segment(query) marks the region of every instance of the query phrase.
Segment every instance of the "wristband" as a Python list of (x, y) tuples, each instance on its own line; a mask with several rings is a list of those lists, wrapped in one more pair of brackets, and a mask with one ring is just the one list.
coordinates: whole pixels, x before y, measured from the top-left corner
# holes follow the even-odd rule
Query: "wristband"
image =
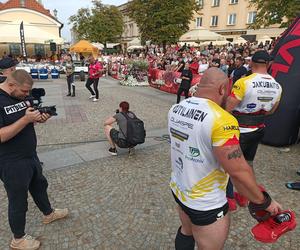
[(252, 202), (249, 202), (248, 208), (251, 215), (254, 218), (258, 221), (263, 221), (269, 218), (270, 217), (270, 213), (264, 210), (267, 209), (269, 207), (272, 201), (272, 200), (268, 193), (264, 191), (263, 193), (264, 197), (265, 198), (263, 203), (261, 204), (256, 204)]

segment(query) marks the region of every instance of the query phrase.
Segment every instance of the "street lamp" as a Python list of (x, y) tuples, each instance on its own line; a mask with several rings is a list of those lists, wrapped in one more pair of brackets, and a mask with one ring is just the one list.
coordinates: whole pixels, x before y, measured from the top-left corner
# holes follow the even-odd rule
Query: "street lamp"
[(58, 12), (55, 8), (53, 11), (55, 17), (57, 18), (57, 14)]

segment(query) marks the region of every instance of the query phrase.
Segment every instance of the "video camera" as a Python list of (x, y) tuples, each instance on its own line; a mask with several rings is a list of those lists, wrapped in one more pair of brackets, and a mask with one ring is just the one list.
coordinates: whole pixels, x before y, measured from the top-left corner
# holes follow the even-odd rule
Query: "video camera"
[(30, 106), (37, 110), (41, 113), (46, 113), (52, 116), (56, 116), (58, 115), (56, 112), (56, 107), (55, 105), (51, 106), (42, 106), (42, 97), (46, 95), (45, 89), (43, 88), (33, 88), (30, 96), (26, 98), (26, 102), (27, 100), (30, 104)]

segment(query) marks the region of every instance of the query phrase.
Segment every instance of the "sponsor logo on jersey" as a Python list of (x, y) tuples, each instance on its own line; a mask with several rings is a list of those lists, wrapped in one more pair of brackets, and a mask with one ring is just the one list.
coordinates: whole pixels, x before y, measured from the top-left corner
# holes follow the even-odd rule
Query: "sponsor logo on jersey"
[(239, 130), (239, 126), (229, 125), (227, 126), (225, 126), (223, 127), (224, 131), (235, 130)]
[(269, 88), (278, 89), (281, 87), (279, 87), (280, 85), (279, 84), (275, 82), (263, 81), (254, 81), (256, 82), (252, 82), (253, 86), (253, 88)]
[(183, 153), (181, 149), (180, 148), (180, 143), (175, 142), (175, 147), (173, 144), (172, 149), (172, 150), (182, 155), (183, 155)]
[(4, 107), (5, 113), (8, 115), (15, 113), (16, 113), (23, 110), (27, 108), (27, 106), (25, 102), (19, 102), (21, 103), (17, 103), (17, 104)]
[(269, 102), (273, 100), (275, 98), (271, 97), (258, 97), (257, 99), (262, 102)]
[(249, 109), (253, 109), (258, 105), (254, 103), (249, 103), (251, 104), (247, 104), (247, 108)]
[(204, 161), (204, 159), (200, 158), (200, 150), (198, 148), (190, 147), (189, 148), (189, 155), (185, 155), (185, 159), (196, 163), (203, 163)]
[(183, 162), (181, 158), (182, 157), (177, 157), (179, 158), (174, 162), (176, 162), (176, 166), (181, 172), (183, 169)]
[(257, 90), (258, 95), (259, 94), (266, 95), (275, 95), (278, 93), (276, 91), (272, 90)]
[(192, 157), (196, 157), (200, 156), (200, 150), (198, 148), (190, 147), (189, 148), (191, 158)]
[(173, 117), (171, 117), (171, 122), (174, 122), (172, 123), (176, 125), (174, 126), (179, 125), (181, 127), (186, 127), (190, 129), (193, 129), (194, 125), (191, 123), (180, 120)]
[(189, 136), (189, 135), (175, 129), (174, 128), (170, 128), (170, 132), (172, 136), (173, 137), (179, 139), (181, 141), (183, 141), (188, 140)]
[(192, 100), (187, 100), (186, 102), (190, 104), (197, 105), (199, 105), (199, 103), (191, 101)]

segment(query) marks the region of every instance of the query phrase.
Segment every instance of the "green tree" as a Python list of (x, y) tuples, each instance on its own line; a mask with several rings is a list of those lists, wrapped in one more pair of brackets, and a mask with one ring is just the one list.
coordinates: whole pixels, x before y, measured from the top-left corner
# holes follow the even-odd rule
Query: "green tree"
[(89, 40), (93, 42), (99, 42), (105, 44), (108, 42), (117, 42), (120, 40), (123, 30), (123, 18), (121, 13), (117, 7), (109, 5), (104, 5), (98, 0), (93, 1), (93, 6), (90, 11), (90, 9), (83, 8), (78, 10), (77, 14), (72, 16), (69, 19), (71, 25), (72, 23), (72, 28), (76, 33), (80, 39), (85, 39)]
[(281, 27), (287, 27), (293, 20), (296, 16), (300, 14), (300, 0), (253, 0), (250, 2), (250, 6), (254, 6), (258, 11), (255, 22), (249, 27), (256, 28), (267, 27), (274, 24), (281, 24)]
[(199, 7), (196, 0), (184, 0), (186, 1), (178, 0), (132, 0), (129, 4), (128, 8), (129, 16), (137, 23), (141, 36), (142, 43), (150, 39), (154, 43), (163, 45), (175, 43), (179, 40), (180, 36), (189, 30), (189, 25), (194, 16), (194, 12), (198, 11)]

